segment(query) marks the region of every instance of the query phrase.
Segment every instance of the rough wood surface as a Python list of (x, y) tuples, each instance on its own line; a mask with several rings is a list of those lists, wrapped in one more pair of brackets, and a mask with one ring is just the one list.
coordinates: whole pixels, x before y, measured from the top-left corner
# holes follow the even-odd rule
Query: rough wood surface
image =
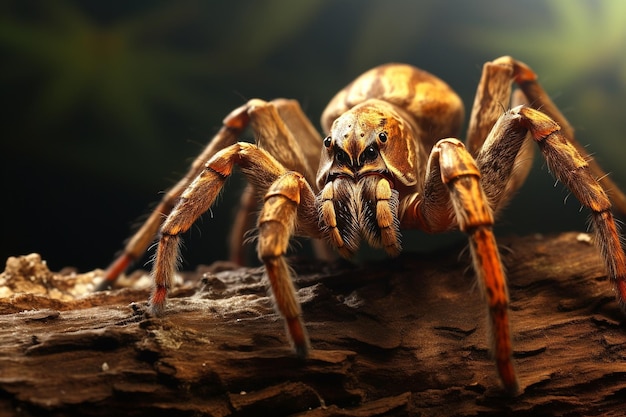
[(516, 364), (523, 392), (514, 399), (503, 394), (489, 355), (483, 304), (462, 248), (456, 247), (429, 254), (405, 254), (396, 259), (357, 265), (292, 260), (313, 348), (310, 359), (301, 362), (292, 355), (286, 343), (283, 326), (266, 293), (261, 269), (221, 269), (215, 266), (189, 274), (170, 299), (165, 317), (154, 318), (144, 315), (148, 290), (127, 288), (103, 293), (79, 295), (87, 290), (94, 274), (51, 273), (36, 255), (10, 259), (0, 281), (0, 414), (25, 416), (46, 415), (254, 416), (261, 415), (335, 416), (438, 415), (557, 415), (566, 416), (623, 415), (626, 395), (626, 328), (595, 249), (583, 234), (567, 233), (556, 236), (500, 239), (509, 276)]

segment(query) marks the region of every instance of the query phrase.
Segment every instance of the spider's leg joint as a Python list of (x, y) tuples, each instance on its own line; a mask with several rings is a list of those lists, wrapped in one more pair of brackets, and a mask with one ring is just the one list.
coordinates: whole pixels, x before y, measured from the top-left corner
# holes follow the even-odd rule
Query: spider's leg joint
[(553, 134), (560, 131), (561, 127), (553, 120), (550, 117), (543, 113), (530, 107), (524, 106), (519, 106), (511, 110), (512, 114), (520, 116), (520, 124), (530, 131), (535, 141), (539, 142), (543, 141)]

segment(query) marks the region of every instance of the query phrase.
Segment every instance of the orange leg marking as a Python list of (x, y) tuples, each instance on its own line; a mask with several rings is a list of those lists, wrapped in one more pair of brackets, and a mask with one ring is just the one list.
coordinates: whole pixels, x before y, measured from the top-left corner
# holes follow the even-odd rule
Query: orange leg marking
[(508, 311), (509, 300), (505, 276), (502, 267), (495, 238), (490, 228), (480, 227), (471, 233), (471, 243), (472, 253), (477, 274), (483, 285), (488, 304), (494, 356), (498, 372), (506, 389), (511, 393), (516, 393), (519, 388), (512, 360), (512, 347)]

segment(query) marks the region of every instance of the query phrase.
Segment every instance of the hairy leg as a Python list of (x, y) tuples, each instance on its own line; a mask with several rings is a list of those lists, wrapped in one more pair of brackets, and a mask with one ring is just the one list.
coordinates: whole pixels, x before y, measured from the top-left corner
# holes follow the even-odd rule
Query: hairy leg
[(298, 215), (298, 209), (302, 201), (314, 202), (314, 196), (310, 187), (302, 175), (290, 170), (275, 181), (265, 195), (263, 207), (258, 220), (258, 242), (257, 249), (259, 257), (264, 263), (271, 288), (276, 307), (284, 319), (291, 344), (298, 355), (302, 357), (306, 356), (309, 348), (309, 339), (303, 323), (300, 305), (289, 268), (284, 257), (296, 227)]
[(611, 210), (611, 202), (600, 183), (594, 177), (588, 159), (582, 156), (570, 142), (558, 124), (542, 112), (526, 107), (522, 107), (513, 110), (519, 119), (519, 123), (530, 131), (533, 138), (538, 144), (551, 170), (560, 182), (566, 185), (581, 203), (591, 211), (591, 220), (596, 236), (596, 242), (604, 259), (608, 274), (614, 286), (617, 299), (622, 308), (626, 312), (626, 256), (622, 247), (620, 234)]
[[(255, 141), (259, 148), (266, 150), (282, 165), (287, 169), (302, 173), (307, 181), (311, 184), (315, 184), (315, 174), (319, 164), (320, 150), (322, 139), (302, 110), (297, 101), (285, 99), (276, 99), (269, 102), (258, 99), (248, 101), (248, 113), (250, 120), (250, 126), (255, 136)], [(246, 257), (245, 236), (253, 222), (253, 214), (258, 207), (257, 202), (263, 197), (248, 184), (243, 193), (235, 220), (229, 239), (230, 259), (242, 265)]]
[(215, 154), (206, 164), (202, 171), (181, 195), (178, 202), (161, 227), (161, 234), (153, 268), (153, 274), (155, 286), (151, 300), (151, 307), (155, 313), (160, 313), (163, 309), (167, 293), (171, 285), (177, 264), (180, 235), (188, 230), (197, 219), (211, 207), (222, 188), (226, 180), (231, 174), (235, 164), (241, 166), (243, 171), (255, 174), (247, 178), (259, 189), (266, 189), (286, 170), (271, 155), (254, 145), (247, 143), (236, 143)]
[(573, 128), (565, 117), (553, 102), (543, 88), (537, 81), (537, 75), (525, 64), (508, 57), (503, 57), (493, 62), (508, 62), (514, 65), (514, 77), (516, 83), (524, 93), (530, 106), (535, 109), (547, 115), (559, 125), (566, 139), (587, 162), (589, 169), (592, 174), (600, 183), (602, 187), (611, 199), (615, 208), (624, 215), (626, 215), (626, 196), (588, 152), (588, 150), (577, 141), (575, 137), (575, 133)]
[[(494, 142), (493, 138), (500, 138), (509, 134), (503, 127), (500, 118), (508, 110), (510, 105), (516, 106), (527, 103), (525, 96), (518, 90), (512, 95), (512, 84), (515, 79), (515, 67), (512, 59), (505, 57), (484, 64), (480, 82), (477, 89), (469, 123), (466, 142), (469, 152), (476, 158), (483, 177), (483, 185), (491, 203), (492, 209), (496, 212), (506, 204), (524, 182), (528, 175), (532, 166), (534, 148), (530, 140), (524, 142), (523, 137), (516, 137), (506, 140), (505, 149), (501, 146), (493, 146)], [(496, 169), (485, 172), (482, 167), (482, 163), (485, 159), (485, 155), (489, 156), (494, 155), (494, 161), (506, 158)]]
[(421, 199), (413, 199), (404, 212), (403, 224), (410, 224), (431, 232), (446, 230), (456, 226), (468, 235), (475, 273), (487, 303), (492, 348), (498, 372), (506, 390), (514, 394), (519, 388), (513, 364), (508, 310), (509, 302), (506, 280), (492, 228), (494, 219), (487, 197), (482, 189), (479, 170), (474, 160), (461, 142), (455, 139), (445, 139), (438, 142), (433, 149), (429, 159), (424, 191)]
[(110, 288), (121, 274), (135, 261), (142, 256), (153, 241), (165, 218), (175, 206), (180, 196), (202, 170), (206, 162), (218, 151), (235, 143), (238, 137), (247, 126), (249, 121), (245, 105), (231, 112), (224, 120), (222, 127), (205, 148), (194, 160), (188, 172), (169, 190), (165, 193), (161, 201), (150, 214), (148, 218), (127, 242), (123, 251), (112, 263), (104, 273), (104, 279), (97, 289), (102, 290)]
[[(204, 164), (219, 151), (235, 143), (249, 124), (255, 132), (257, 142), (271, 152), (276, 152), (278, 161), (287, 168), (303, 172), (308, 180), (314, 183), (315, 171), (319, 162), (319, 150), (321, 138), (295, 100), (277, 99), (269, 103), (258, 99), (253, 99), (233, 111), (224, 119), (222, 127), (205, 148), (194, 160), (190, 168), (183, 178), (164, 194), (163, 198), (147, 219), (128, 241), (121, 255), (116, 258), (104, 273), (104, 279), (99, 286), (99, 290), (109, 289), (121, 274), (136, 260), (142, 256), (155, 238), (164, 220), (175, 206), (181, 195), (204, 168)], [(240, 261), (244, 258), (241, 246), (248, 222), (237, 221), (231, 236), (237, 236), (231, 239), (231, 258)], [(238, 215), (239, 220), (248, 218), (253, 209), (247, 203)]]

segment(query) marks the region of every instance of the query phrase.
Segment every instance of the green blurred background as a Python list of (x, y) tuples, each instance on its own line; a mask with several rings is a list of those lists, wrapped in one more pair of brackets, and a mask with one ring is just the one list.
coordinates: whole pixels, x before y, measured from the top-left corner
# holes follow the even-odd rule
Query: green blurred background
[[(626, 128), (626, 2), (615, 0), (502, 1), (404, 0), (367, 1), (357, 0), (122, 1), (118, 2), (66, 0), (49, 1), (7, 0), (0, 2), (0, 30), (2, 122), (0, 126), (1, 208), (2, 233), (0, 258), (38, 251), (54, 270), (71, 265), (83, 270), (106, 267), (140, 218), (185, 171), (189, 163), (218, 128), (225, 114), (250, 98), (292, 97), (299, 100), (316, 125), (328, 98), (367, 68), (389, 61), (401, 61), (419, 66), (447, 80), (470, 108), (483, 62), (510, 54), (535, 68), (544, 86), (576, 128), (579, 142), (584, 143), (621, 186), (626, 189), (626, 153), (622, 139)], [(532, 175), (499, 223), (498, 234), (585, 230), (587, 215), (561, 185), (556, 185), (538, 154)], [(225, 258), (226, 227), (231, 220), (239, 181), (233, 179), (220, 203), (186, 236), (185, 268)], [(419, 233), (407, 233), (405, 247), (412, 250), (427, 250), (439, 241)]]

